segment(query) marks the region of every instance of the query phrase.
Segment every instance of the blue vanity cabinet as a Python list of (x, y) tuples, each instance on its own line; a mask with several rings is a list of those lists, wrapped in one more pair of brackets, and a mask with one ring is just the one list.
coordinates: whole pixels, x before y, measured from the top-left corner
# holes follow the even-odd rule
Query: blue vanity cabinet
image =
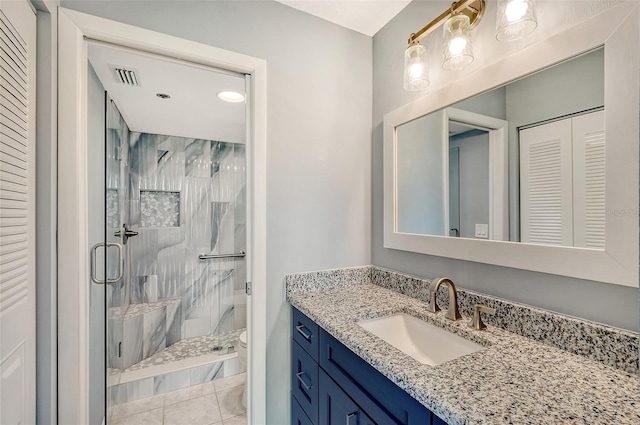
[(294, 308), (293, 312), (292, 373), (292, 423), (296, 425), (383, 425), (445, 425), (447, 424), (419, 403), (412, 397), (321, 328), (316, 323)]

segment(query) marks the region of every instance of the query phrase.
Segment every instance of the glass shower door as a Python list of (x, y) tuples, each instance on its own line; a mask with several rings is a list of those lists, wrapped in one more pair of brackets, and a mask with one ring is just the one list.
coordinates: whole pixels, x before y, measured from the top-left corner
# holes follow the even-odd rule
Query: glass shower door
[(107, 385), (106, 394), (106, 423), (110, 423), (114, 407), (118, 396), (117, 391), (122, 371), (122, 355), (123, 325), (128, 303), (126, 287), (128, 268), (126, 262), (126, 247), (123, 236), (126, 210), (124, 206), (127, 198), (127, 186), (124, 182), (124, 176), (126, 165), (126, 155), (128, 139), (127, 130), (114, 104), (107, 96), (106, 101), (106, 129), (105, 133), (106, 169), (105, 177), (106, 181), (106, 188), (105, 239), (108, 245), (117, 244), (121, 247), (121, 251), (112, 248), (107, 250), (106, 259), (107, 276), (122, 276), (119, 280), (105, 284), (106, 324), (106, 381)]

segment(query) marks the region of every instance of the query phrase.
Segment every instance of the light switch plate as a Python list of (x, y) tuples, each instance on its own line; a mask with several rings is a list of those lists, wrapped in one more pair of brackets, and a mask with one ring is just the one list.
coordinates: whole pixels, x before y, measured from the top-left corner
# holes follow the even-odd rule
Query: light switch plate
[(488, 224), (475, 224), (475, 237), (478, 238), (488, 239)]

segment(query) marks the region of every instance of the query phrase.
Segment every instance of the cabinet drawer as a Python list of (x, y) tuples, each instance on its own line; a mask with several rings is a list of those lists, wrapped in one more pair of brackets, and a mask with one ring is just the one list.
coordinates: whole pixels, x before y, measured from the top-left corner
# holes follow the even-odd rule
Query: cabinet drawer
[(291, 400), (292, 410), (292, 414), (291, 425), (314, 425), (303, 410), (298, 402), (294, 396)]
[[(320, 402), (319, 425), (377, 425), (324, 371), (320, 370), (319, 373), (321, 393), (320, 394)], [(384, 422), (379, 425), (387, 425)]]
[(292, 329), (293, 340), (297, 342), (311, 357), (317, 361), (318, 357), (319, 337), (319, 328), (317, 324), (298, 310), (293, 307), (293, 331)]
[(292, 361), (293, 365), (292, 372), (292, 394), (304, 411), (314, 424), (318, 422), (318, 363), (308, 354), (294, 341), (292, 344)]
[(321, 329), (320, 344), (320, 355), (319, 364), (359, 406), (364, 409), (374, 422), (381, 424), (428, 425), (432, 424), (432, 413), (395, 384), (346, 347), (325, 331)]

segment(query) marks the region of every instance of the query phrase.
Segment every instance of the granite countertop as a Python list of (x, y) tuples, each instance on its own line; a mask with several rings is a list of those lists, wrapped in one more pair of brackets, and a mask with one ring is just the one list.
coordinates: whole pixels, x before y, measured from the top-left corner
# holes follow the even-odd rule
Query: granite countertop
[[(467, 327), (468, 317), (455, 322), (444, 319), (444, 311), (436, 314), (428, 312), (424, 302), (376, 285), (365, 283), (340, 288), (288, 295), (289, 302), (317, 323), (346, 346), (450, 425), (483, 424), (640, 424), (640, 377), (604, 365), (594, 361), (491, 326), (486, 331), (475, 331)], [(434, 366), (422, 364), (357, 325), (356, 321), (384, 316), (399, 312), (403, 312), (439, 326), (483, 345), (487, 349)]]

